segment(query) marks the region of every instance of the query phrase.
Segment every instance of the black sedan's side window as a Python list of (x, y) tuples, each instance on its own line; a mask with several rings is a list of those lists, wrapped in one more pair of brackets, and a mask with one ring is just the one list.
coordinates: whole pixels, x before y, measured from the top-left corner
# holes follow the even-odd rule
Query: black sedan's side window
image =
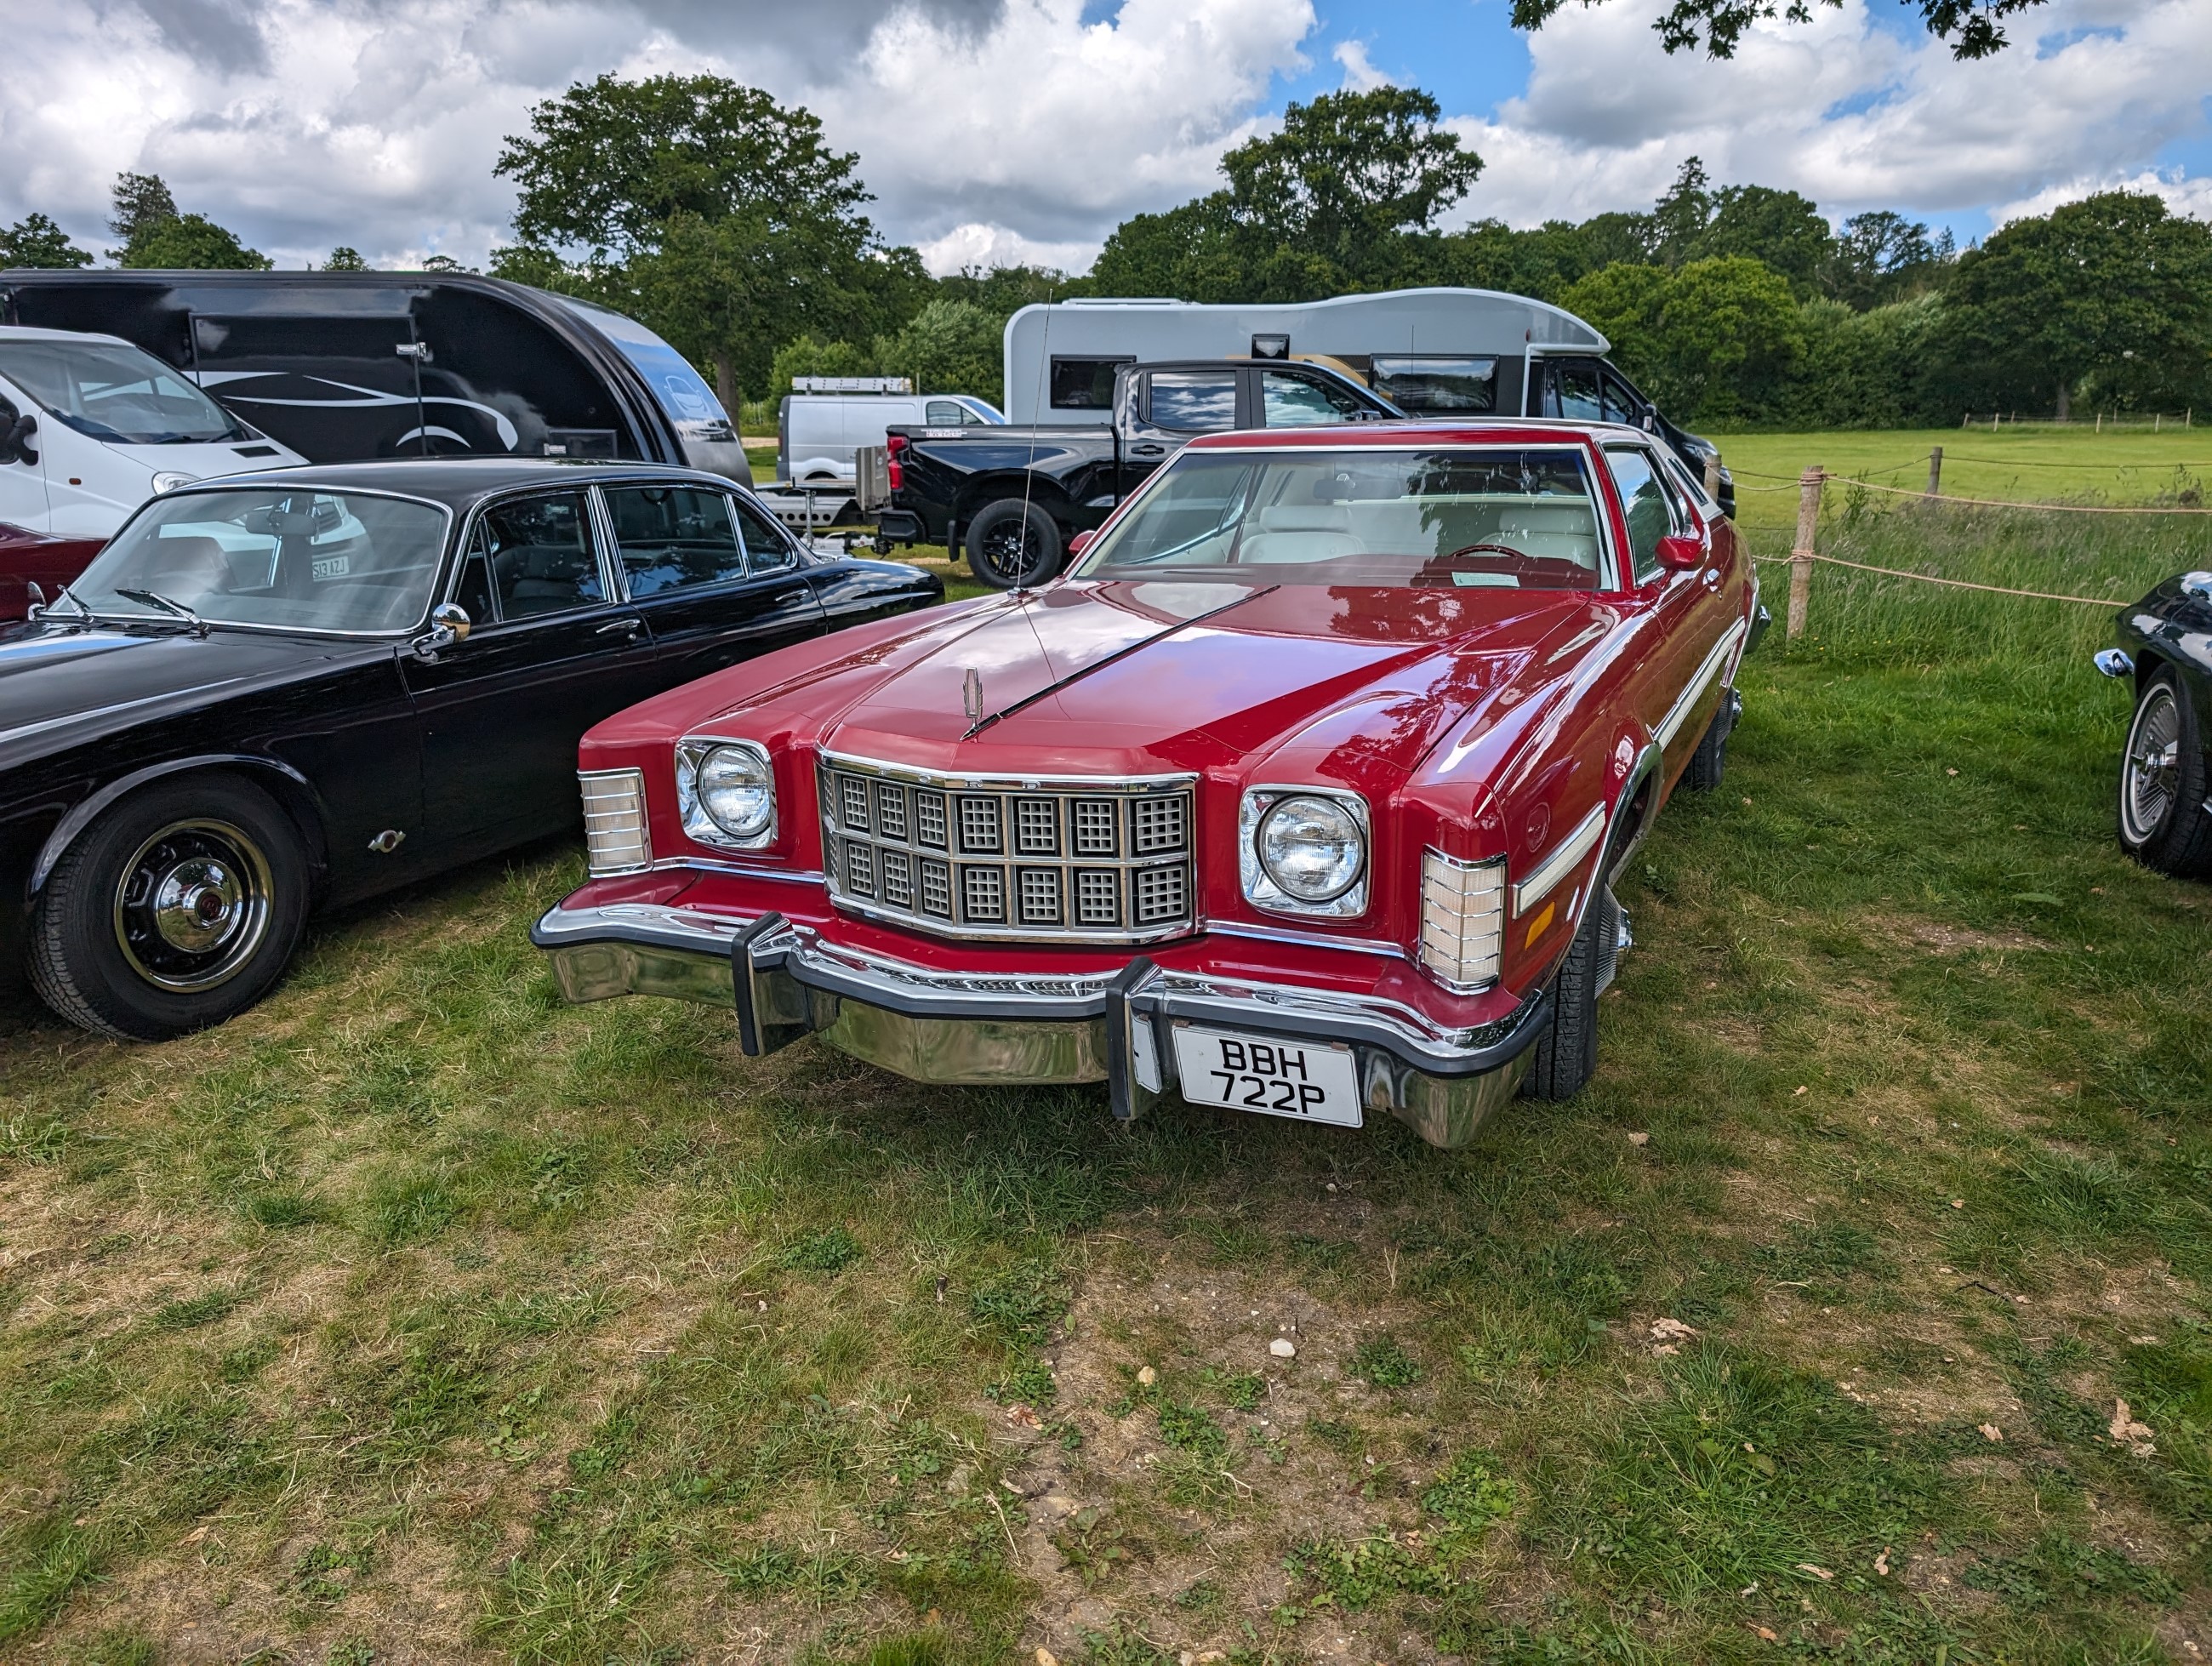
[(482, 512), (464, 566), (455, 599), (474, 620), (511, 621), (599, 604), (606, 599), (584, 493), (575, 491), (497, 504)]
[(787, 535), (756, 507), (742, 499), (732, 500), (743, 537), (750, 573), (757, 574), (787, 569), (798, 564), (798, 552)]
[(641, 600), (664, 591), (717, 584), (743, 577), (746, 558), (725, 494), (711, 489), (668, 486), (605, 487), (604, 494), (631, 600)]

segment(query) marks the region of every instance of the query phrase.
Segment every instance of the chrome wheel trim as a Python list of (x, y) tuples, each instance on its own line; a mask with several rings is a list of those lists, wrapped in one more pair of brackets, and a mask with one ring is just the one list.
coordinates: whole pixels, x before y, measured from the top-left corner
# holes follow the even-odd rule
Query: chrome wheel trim
[(2180, 714), (2172, 690), (2162, 683), (2148, 690), (2137, 708), (2124, 750), (2119, 801), (2124, 832), (2132, 844), (2148, 843), (2162, 826), (2176, 800), (2179, 760)]
[(138, 976), (156, 988), (180, 994), (217, 988), (246, 969), (268, 935), (273, 887), (268, 859), (249, 835), (232, 823), (197, 817), (166, 824), (143, 842), (125, 865), (115, 888), (112, 912), (116, 939), (127, 964)]

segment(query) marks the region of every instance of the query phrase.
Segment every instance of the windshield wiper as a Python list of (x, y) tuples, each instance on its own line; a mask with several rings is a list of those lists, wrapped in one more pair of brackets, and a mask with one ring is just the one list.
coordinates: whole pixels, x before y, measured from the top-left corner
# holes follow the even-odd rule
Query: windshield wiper
[(185, 605), (149, 589), (117, 587), (116, 593), (131, 599), (157, 606), (185, 621), (196, 636), (204, 638), (209, 634), (210, 626), (200, 616)]

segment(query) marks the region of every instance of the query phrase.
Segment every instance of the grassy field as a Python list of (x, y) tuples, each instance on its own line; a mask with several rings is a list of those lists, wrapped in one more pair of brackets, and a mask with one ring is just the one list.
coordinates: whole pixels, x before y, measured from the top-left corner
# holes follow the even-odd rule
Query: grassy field
[[(2212, 1628), (2212, 888), (2160, 879), (2118, 856), (2109, 800), (2126, 698), (2085, 666), (2106, 615), (1821, 570), (1809, 637), (1751, 660), (1725, 787), (1672, 805), (1626, 882), (1638, 942), (1605, 1004), (1601, 1076), (1571, 1105), (1516, 1104), (1467, 1152), (1437, 1153), (1393, 1123), (1343, 1134), (1168, 1104), (1120, 1129), (1098, 1091), (932, 1091), (806, 1044), (755, 1062), (712, 1010), (636, 1000), (564, 1008), (526, 941), (526, 922), (580, 878), (574, 849), (541, 848), (328, 921), (276, 996), (224, 1030), (153, 1049), (95, 1043), (17, 1003), (0, 1008), (0, 1657), (44, 1662), (615, 1662), (1066, 1663), (1682, 1662), (2113, 1663), (2204, 1659)], [(2212, 554), (2206, 521), (2067, 524), (2010, 513), (1852, 514), (1840, 505), (1826, 546), (1870, 563), (2119, 596)]]

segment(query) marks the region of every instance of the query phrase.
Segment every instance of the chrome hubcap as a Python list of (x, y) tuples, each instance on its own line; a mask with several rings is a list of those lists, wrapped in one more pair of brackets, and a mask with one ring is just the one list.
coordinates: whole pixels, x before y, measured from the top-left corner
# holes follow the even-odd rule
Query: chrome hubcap
[(2159, 686), (2146, 696), (2136, 714), (2127, 745), (2121, 793), (2123, 816), (2130, 841), (2142, 843), (2152, 838), (2161, 826), (2173, 802), (2178, 784), (2180, 722), (2179, 711), (2170, 690)]
[(270, 916), (270, 880), (267, 860), (248, 835), (231, 824), (209, 819), (173, 823), (146, 841), (125, 866), (117, 888), (113, 910), (116, 939), (131, 968), (149, 982), (173, 992), (191, 993), (215, 987), (241, 971), (265, 938)]

